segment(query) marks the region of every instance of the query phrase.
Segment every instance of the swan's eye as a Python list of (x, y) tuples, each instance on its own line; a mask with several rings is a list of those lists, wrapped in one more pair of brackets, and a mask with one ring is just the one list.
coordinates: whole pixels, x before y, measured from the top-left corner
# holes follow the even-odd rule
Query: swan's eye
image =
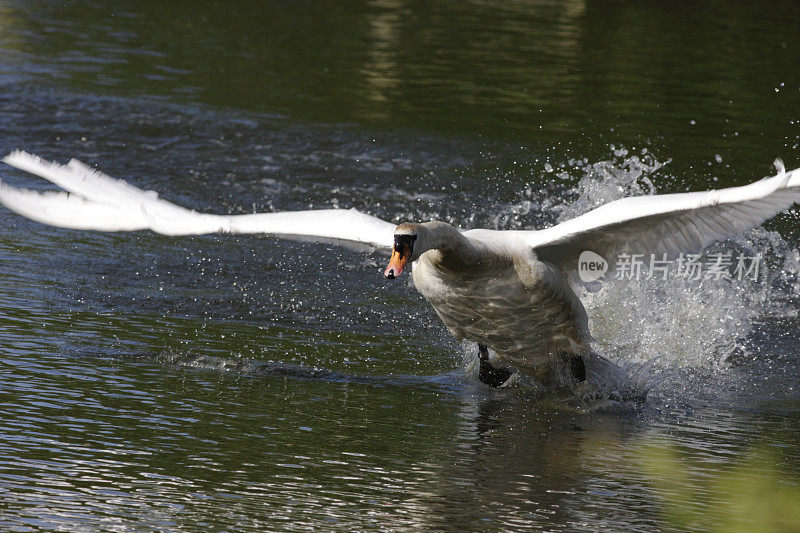
[(402, 259), (412, 255), (414, 243), (417, 237), (416, 235), (394, 235), (394, 251), (399, 254), (399, 258)]

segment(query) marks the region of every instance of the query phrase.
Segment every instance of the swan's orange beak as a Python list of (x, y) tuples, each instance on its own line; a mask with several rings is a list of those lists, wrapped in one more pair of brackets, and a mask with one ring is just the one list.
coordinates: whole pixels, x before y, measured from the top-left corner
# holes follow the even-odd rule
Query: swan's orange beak
[(393, 279), (400, 276), (411, 254), (403, 254), (395, 248), (391, 256), (389, 264), (384, 272), (385, 277), (389, 279)]
[(400, 276), (406, 264), (412, 256), (414, 243), (416, 239), (416, 235), (395, 235), (395, 240), (393, 252), (391, 256), (389, 264), (384, 272), (384, 276), (389, 279), (394, 279)]

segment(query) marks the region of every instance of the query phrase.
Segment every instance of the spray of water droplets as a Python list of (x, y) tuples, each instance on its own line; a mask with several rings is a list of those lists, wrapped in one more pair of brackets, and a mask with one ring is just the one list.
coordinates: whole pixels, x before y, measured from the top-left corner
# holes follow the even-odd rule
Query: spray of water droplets
[[(771, 317), (795, 317), (799, 292), (800, 252), (778, 233), (758, 227), (727, 241), (715, 244), (704, 252), (704, 259), (712, 254), (740, 254), (763, 257), (758, 279), (724, 279), (704, 278), (695, 280), (641, 276), (637, 278), (606, 282), (597, 291), (575, 286), (589, 314), (591, 332), (596, 339), (595, 350), (627, 370), (627, 379), (603, 384), (591, 392), (584, 391), (583, 395), (592, 399), (644, 395), (647, 390), (684, 372), (725, 372), (736, 355), (737, 359), (764, 356), (754, 334)], [(668, 162), (659, 162), (651, 154), (629, 155), (627, 150), (615, 150), (612, 159), (591, 163), (585, 160), (571, 160), (555, 173), (554, 181), (538, 191), (532, 186), (526, 187), (518, 204), (511, 206), (514, 213), (526, 213), (534, 206), (540, 209), (537, 219), (557, 223), (573, 218), (614, 200), (629, 196), (655, 194), (659, 192), (680, 192), (669, 187), (673, 178), (663, 169)], [(515, 229), (525, 227), (525, 220), (499, 220), (499, 229)], [(532, 224), (527, 228), (543, 226)]]

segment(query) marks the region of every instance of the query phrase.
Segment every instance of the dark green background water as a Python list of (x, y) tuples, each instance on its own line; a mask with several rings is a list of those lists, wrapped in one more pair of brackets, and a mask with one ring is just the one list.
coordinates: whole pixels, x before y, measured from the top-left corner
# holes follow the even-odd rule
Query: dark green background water
[[(342, 250), (250, 237), (215, 236), (174, 239), (145, 233), (109, 235), (52, 229), (2, 211), (0, 224), (0, 525), (9, 529), (115, 530), (365, 528), (642, 530), (665, 528), (661, 512), (672, 495), (644, 472), (638, 450), (643, 438), (676, 445), (694, 479), (704, 479), (738, 462), (754, 443), (777, 449), (780, 475), (775, 482), (796, 487), (800, 465), (797, 326), (790, 287), (780, 295), (792, 305), (747, 325), (735, 365), (672, 365), (682, 377), (656, 391), (644, 406), (581, 414), (568, 409), (563, 398), (539, 399), (524, 390), (489, 391), (462, 367), (462, 351), (407, 283), (386, 284), (379, 275), (385, 257), (365, 257)], [(662, 192), (746, 183), (770, 172), (773, 157), (782, 156), (790, 168), (800, 165), (800, 4), (792, 2), (402, 2), (61, 2), (0, 0), (0, 153), (19, 147), (62, 162), (73, 156), (193, 208), (221, 212), (351, 205), (391, 220), (441, 218), (466, 227), (532, 227), (553, 221), (551, 206), (576, 199), (572, 187), (593, 163), (605, 161), (622, 177), (636, 173), (631, 154), (646, 162), (646, 175)], [(703, 492), (687, 511), (699, 530), (715, 525), (714, 513), (726, 504), (712, 492)], [(796, 248), (796, 219), (790, 215), (770, 224)], [(0, 178), (34, 187), (46, 186), (3, 167)]]

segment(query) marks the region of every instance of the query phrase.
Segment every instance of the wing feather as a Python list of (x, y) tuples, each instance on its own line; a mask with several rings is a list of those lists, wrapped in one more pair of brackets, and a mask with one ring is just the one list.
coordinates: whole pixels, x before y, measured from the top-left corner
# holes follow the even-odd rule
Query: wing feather
[(214, 233), (255, 233), (296, 240), (336, 244), (362, 251), (376, 250), (392, 250), (395, 225), (354, 209), (331, 209), (239, 215), (217, 215), (196, 212), (159, 198), (155, 192), (146, 191), (97, 171), (74, 159), (66, 165), (45, 161), (26, 152), (16, 151), (2, 159), (8, 164), (48, 180), (69, 192), (39, 192), (17, 188), (0, 182), (0, 203), (19, 214), (38, 222), (58, 227), (104, 231), (131, 231), (148, 229), (166, 235), (192, 235)]
[[(361, 250), (392, 249), (394, 225), (358, 211), (334, 209), (240, 215), (218, 215), (195, 212), (159, 198), (155, 192), (142, 190), (123, 181), (112, 178), (75, 160), (66, 165), (48, 162), (18, 150), (3, 159), (6, 163), (49, 180), (69, 192), (38, 192), (19, 189), (0, 183), (0, 203), (24, 216), (43, 223), (67, 228), (115, 231), (149, 230), (168, 235), (219, 233), (257, 233), (298, 240), (338, 244)], [(573, 268), (582, 250), (591, 250), (611, 261), (621, 253), (661, 254), (694, 253), (715, 241), (728, 238), (766, 220), (800, 200), (800, 170), (785, 172), (780, 163), (778, 175), (745, 186), (701, 192), (625, 198), (605, 205), (556, 226), (540, 231), (510, 231), (472, 230), (464, 234), (475, 238), (517, 243), (533, 248), (539, 257), (565, 268)]]
[(576, 268), (578, 255), (585, 250), (594, 251), (612, 262), (621, 253), (641, 253), (648, 257), (653, 254), (660, 258), (662, 254), (695, 253), (714, 242), (728, 238), (763, 222), (800, 201), (800, 168), (786, 173), (781, 163), (776, 161), (779, 171), (777, 175), (743, 186), (710, 191), (624, 198), (607, 204), (580, 216), (545, 230), (510, 232), (536, 250), (538, 257), (566, 268)]

